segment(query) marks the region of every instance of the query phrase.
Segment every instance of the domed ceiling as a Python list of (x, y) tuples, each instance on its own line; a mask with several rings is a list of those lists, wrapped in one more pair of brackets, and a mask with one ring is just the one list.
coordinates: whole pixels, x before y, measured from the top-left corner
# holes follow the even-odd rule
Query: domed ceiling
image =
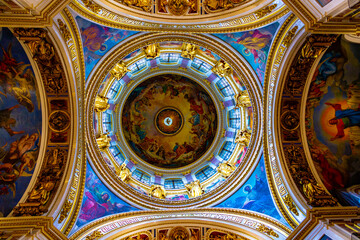
[[(46, 224), (70, 239), (139, 239), (174, 238), (175, 234), (182, 233), (189, 239), (225, 238), (264, 239), (297, 239), (292, 231), (310, 229), (302, 223), (309, 208), (323, 206), (340, 208), (335, 195), (342, 195), (340, 199), (356, 205), (358, 187), (359, 117), (358, 45), (330, 35), (307, 35), (305, 26), (281, 0), (228, 0), (224, 1), (200, 0), (75, 0), (64, 2), (65, 8), (55, 10), (52, 3), (47, 11), (37, 11), (37, 7), (29, 9), (29, 14), (40, 14), (37, 23), (26, 25), (44, 28), (2, 28), (0, 36), (2, 46), (0, 100), (2, 116), (1, 155), (0, 211), (7, 216), (40, 216), (35, 228)], [(326, 17), (326, 27), (339, 20), (338, 26), (347, 27), (359, 10), (339, 8), (335, 16), (346, 16), (347, 21)], [(0, 223), (0, 235), (8, 234), (7, 224), (14, 220), (10, 218)], [(313, 1), (317, 9), (334, 11), (335, 1), (323, 6)], [(3, 8), (5, 15), (16, 8)], [(22, 22), (11, 23), (19, 27)], [(28, 221), (35, 219), (24, 217)]]
[[(107, 163), (98, 166), (103, 169), (110, 168), (112, 173), (106, 172), (113, 180), (118, 189), (127, 189), (134, 192), (134, 196), (143, 204), (152, 206), (197, 204), (199, 196), (204, 205), (222, 184), (232, 188), (226, 180), (234, 173), (246, 172), (249, 156), (258, 153), (246, 150), (253, 145), (251, 142), (253, 129), (253, 110), (249, 92), (240, 80), (238, 74), (234, 72), (232, 67), (214, 52), (204, 47), (184, 41), (169, 41), (165, 39), (148, 45), (143, 45), (121, 58), (115, 58), (110, 68), (104, 66), (103, 81), (98, 84), (94, 105), (94, 135), (96, 142), (93, 149), (98, 153), (95, 161)], [(118, 54), (116, 50), (112, 54)]]

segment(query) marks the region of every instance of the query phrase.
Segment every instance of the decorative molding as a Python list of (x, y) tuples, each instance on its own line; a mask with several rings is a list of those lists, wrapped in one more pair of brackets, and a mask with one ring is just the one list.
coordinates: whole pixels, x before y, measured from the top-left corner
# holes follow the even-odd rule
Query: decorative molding
[[(208, 15), (206, 15), (206, 20), (203, 24), (197, 21), (192, 24), (169, 24), (169, 21), (164, 20), (160, 21), (149, 20), (143, 19), (144, 15), (141, 15), (142, 19), (140, 21), (136, 18), (124, 17), (109, 9), (104, 8), (98, 13), (96, 13), (77, 1), (74, 2), (70, 2), (69, 6), (76, 12), (92, 21), (111, 27), (137, 31), (164, 32), (183, 32), (187, 33), (192, 32), (212, 33), (233, 32), (244, 31), (262, 27), (267, 25), (279, 19), (289, 13), (289, 9), (279, 0), (276, 9), (273, 9), (271, 13), (261, 18), (257, 17), (254, 12), (237, 17), (234, 16), (231, 20), (222, 21), (218, 20), (209, 22)], [(94, 3), (96, 6), (100, 6)]]
[(221, 227), (232, 226), (236, 229), (248, 228), (254, 234), (279, 238), (284, 239), (290, 234), (291, 230), (280, 222), (262, 214), (256, 213), (250, 211), (233, 209), (205, 208), (207, 209), (189, 209), (173, 210), (141, 211), (118, 214), (102, 218), (87, 225), (70, 236), (70, 240), (78, 239), (89, 235), (95, 231), (97, 231), (101, 233), (103, 237), (116, 237), (112, 234), (123, 234), (119, 231), (120, 227), (124, 231), (128, 231), (125, 229), (132, 229), (131, 232), (136, 232), (135, 226), (143, 231), (145, 226), (149, 228), (154, 224), (158, 226), (164, 223), (172, 223), (181, 219), (189, 224), (191, 220), (193, 224), (199, 221), (198, 219), (207, 219), (207, 222), (217, 222)]
[[(0, 26), (13, 27), (44, 27), (52, 25), (52, 21), (55, 15), (59, 13), (71, 0), (44, 0), (39, 4), (27, 4), (26, 1), (11, 1), (13, 6), (18, 4), (18, 7), (9, 7), (5, 9), (2, 9), (0, 16)], [(2, 4), (2, 7), (6, 6)]]
[(284, 0), (284, 2), (291, 10), (296, 15), (305, 23), (306, 30), (314, 34), (360, 34), (360, 20), (358, 16), (358, 10), (360, 3), (350, 7), (347, 0), (338, 0), (334, 1), (327, 6), (322, 7), (317, 3), (313, 1), (305, 0)]
[(278, 79), (281, 71), (281, 65), (289, 51), (292, 42), (298, 31), (296, 30), (303, 28), (303, 25), (299, 19), (293, 14), (289, 14), (289, 15), (276, 35), (269, 53), (265, 75), (264, 87), (265, 91), (264, 102), (265, 110), (264, 133), (266, 141), (264, 141), (264, 151), (266, 171), (269, 181), (269, 186), (275, 202), (283, 217), (284, 217), (291, 227), (295, 228), (301, 220), (303, 213), (299, 217), (295, 217), (293, 212), (286, 206), (282, 197), (292, 191), (285, 183), (289, 181), (279, 172), (282, 167), (280, 161), (277, 156), (277, 140), (273, 139), (275, 134), (275, 129), (273, 125), (277, 115), (274, 110), (274, 102), (277, 94), (275, 89), (279, 81)]
[(289, 235), (288, 239), (299, 239), (299, 240), (312, 238), (318, 230), (317, 228), (322, 229), (330, 229), (330, 232), (333, 227), (338, 227), (333, 233), (337, 234), (342, 233), (337, 239), (351, 239), (351, 234), (357, 231), (358, 233), (358, 225), (360, 222), (360, 208), (356, 207), (333, 207), (331, 208), (314, 208), (308, 211), (307, 215), (303, 222)]
[(5, 218), (0, 218), (0, 239), (18, 239), (24, 237), (27, 239), (51, 239), (64, 240), (68, 238), (53, 225), (53, 219), (50, 217), (7, 217)]

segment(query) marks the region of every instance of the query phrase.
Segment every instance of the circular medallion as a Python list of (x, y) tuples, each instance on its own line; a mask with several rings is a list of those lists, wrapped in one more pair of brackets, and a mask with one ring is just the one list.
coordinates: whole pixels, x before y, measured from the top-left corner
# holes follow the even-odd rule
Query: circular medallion
[(158, 131), (163, 134), (166, 135), (172, 135), (177, 134), (180, 130), (182, 126), (183, 122), (183, 119), (180, 112), (176, 109), (175, 108), (167, 107), (168, 108), (161, 109), (157, 114), (155, 120), (155, 125)]
[(213, 101), (205, 89), (195, 82), (187, 77), (174, 74), (163, 74), (148, 79), (144, 81), (135, 88), (126, 99), (122, 113), (122, 130), (126, 140), (132, 151), (144, 161), (157, 167), (166, 168), (179, 168), (185, 166), (194, 162), (204, 154), (211, 145), (215, 137), (217, 130), (217, 118), (216, 109)]
[(67, 130), (70, 125), (70, 117), (68, 113), (64, 111), (60, 110), (56, 110), (51, 113), (49, 117), (49, 126), (52, 131), (57, 132), (62, 132), (66, 130)]

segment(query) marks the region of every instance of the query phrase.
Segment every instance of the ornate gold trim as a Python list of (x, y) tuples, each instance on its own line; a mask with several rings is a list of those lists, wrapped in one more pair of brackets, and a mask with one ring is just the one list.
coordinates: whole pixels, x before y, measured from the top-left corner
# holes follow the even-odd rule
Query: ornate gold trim
[(84, 17), (100, 24), (116, 28), (119, 28), (127, 30), (157, 32), (182, 32), (187, 33), (191, 32), (200, 33), (220, 33), (244, 31), (261, 27), (270, 24), (284, 16), (290, 11), (285, 5), (281, 6), (276, 10), (262, 18), (257, 18), (254, 13), (237, 18), (232, 20), (220, 21), (209, 23), (196, 23), (187, 25), (181, 24), (168, 24), (167, 22), (159, 23), (152, 21), (148, 21), (133, 19), (126, 17), (124, 17), (112, 11), (105, 9), (102, 10), (101, 15), (95, 13), (79, 3), (80, 2), (70, 2), (69, 6), (78, 13)]
[(12, 217), (0, 218), (0, 231), (1, 233), (0, 237), (4, 239), (15, 239), (25, 235), (29, 238), (35, 237), (39, 235), (48, 239), (55, 239), (64, 240), (68, 238), (56, 228), (53, 224), (53, 220), (51, 217), (47, 217), (41, 216), (43, 217)]
[(223, 223), (218, 225), (223, 225), (225, 221), (228, 225), (236, 226), (239, 230), (243, 226), (251, 229), (260, 234), (271, 235), (271, 237), (282, 236), (282, 238), (286, 238), (291, 233), (291, 229), (290, 229), (278, 221), (265, 215), (246, 210), (232, 209), (207, 208), (205, 209), (191, 209), (190, 208), (174, 210), (169, 209), (163, 210), (141, 211), (125, 213), (109, 216), (93, 222), (80, 229), (68, 239), (72, 240), (80, 238), (95, 230), (99, 231), (106, 236), (115, 232), (120, 228), (129, 227), (135, 225), (141, 228), (144, 228), (139, 223), (149, 226), (150, 223), (156, 221), (157, 226), (162, 221), (171, 222), (169, 219), (173, 221), (178, 221), (177, 218), (186, 219), (186, 223), (191, 219), (196, 222), (199, 219), (206, 219), (209, 221), (219, 222), (220, 219)]
[[(274, 97), (273, 86), (275, 86), (275, 82), (278, 72), (280, 71), (278, 67), (282, 60), (286, 52), (293, 37), (291, 35), (294, 31), (293, 29), (299, 28), (301, 24), (294, 14), (290, 14), (281, 27), (278, 34), (273, 41), (273, 46), (269, 53), (265, 76), (264, 87), (265, 91), (264, 102), (264, 129), (264, 138), (268, 140), (264, 142), (264, 152), (266, 171), (269, 182), (269, 186), (275, 202), (283, 216), (290, 225), (290, 226), (294, 228), (299, 224), (299, 220), (294, 219), (286, 206), (284, 206), (283, 199), (280, 197), (284, 195), (290, 190), (287, 190), (284, 184), (285, 180), (282, 179), (279, 173), (280, 166), (279, 166), (273, 153), (274, 145), (273, 140), (270, 139), (272, 135), (270, 131), (274, 131), (271, 124), (273, 120), (274, 116), (269, 117), (269, 115), (275, 115), (272, 108), (272, 98)], [(289, 33), (290, 28), (292, 29)]]
[[(75, 21), (70, 12), (66, 7), (61, 14), (65, 26), (60, 25), (60, 20), (58, 18), (59, 28), (63, 36), (71, 56), (73, 70), (77, 84), (77, 95), (83, 97), (77, 99), (78, 106), (79, 110), (77, 115), (80, 122), (79, 126), (84, 128), (84, 126), (86, 119), (84, 118), (85, 114), (84, 102), (85, 94), (85, 77), (84, 58), (81, 43), (81, 39)], [(85, 175), (86, 168), (85, 130), (79, 129), (79, 134), (77, 134), (77, 142), (81, 144), (78, 149), (77, 157), (75, 157), (75, 168), (74, 166), (72, 181), (63, 208), (66, 208), (67, 202), (71, 202), (71, 208), (68, 215), (65, 217), (66, 221), (62, 224), (61, 229), (66, 235), (68, 234), (75, 223), (76, 219), (76, 216), (80, 210), (84, 188), (86, 173)], [(67, 39), (68, 32), (71, 38)], [(61, 213), (59, 219), (62, 218)]]

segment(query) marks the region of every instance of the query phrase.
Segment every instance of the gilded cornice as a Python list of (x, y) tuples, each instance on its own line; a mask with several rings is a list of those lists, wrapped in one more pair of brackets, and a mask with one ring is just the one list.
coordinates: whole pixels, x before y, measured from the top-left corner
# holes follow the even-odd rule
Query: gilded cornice
[(273, 153), (275, 145), (272, 139), (273, 131), (272, 123), (274, 118), (273, 113), (275, 116), (272, 103), (275, 93), (273, 89), (275, 85), (276, 79), (279, 74), (279, 65), (283, 59), (284, 56), (289, 49), (288, 48), (294, 37), (298, 29), (302, 29), (302, 25), (298, 18), (296, 18), (294, 14), (290, 14), (281, 27), (278, 33), (274, 38), (272, 47), (270, 50), (267, 63), (265, 75), (264, 90), (265, 88), (263, 102), (265, 111), (264, 112), (264, 137), (267, 141), (264, 141), (264, 155), (266, 160), (265, 163), (267, 176), (269, 180), (269, 186), (275, 202), (283, 216), (290, 225), (291, 227), (296, 228), (300, 221), (294, 217), (294, 213), (297, 217), (299, 213), (293, 201), (289, 201), (291, 198), (288, 193), (289, 191), (285, 185), (286, 179), (283, 179), (279, 172), (282, 167), (276, 160)]
[[(166, 207), (171, 208), (203, 206), (217, 203), (224, 197), (236, 190), (244, 182), (255, 167), (262, 151), (261, 147), (262, 143), (261, 137), (262, 133), (260, 126), (262, 121), (261, 104), (261, 90), (253, 70), (236, 55), (234, 50), (230, 48), (219, 40), (214, 45), (215, 38), (203, 35), (183, 34), (180, 33), (171, 35), (164, 33), (149, 33), (136, 35), (114, 48), (113, 52), (99, 64), (99, 66), (89, 77), (89, 84), (87, 87), (87, 103), (86, 110), (88, 114), (87, 127), (86, 133), (89, 144), (88, 149), (91, 160), (91, 164), (103, 182), (107, 182), (109, 187), (116, 193), (123, 192), (130, 193), (123, 197), (144, 208), (161, 208)], [(163, 41), (182, 41), (204, 47), (218, 55), (232, 66), (245, 86), (249, 91), (250, 99), (254, 100), (252, 101), (254, 112), (254, 124), (251, 143), (248, 151), (242, 163), (243, 166), (239, 168), (227, 179), (222, 188), (218, 188), (197, 198), (180, 201), (168, 201), (159, 199), (155, 199), (140, 193), (118, 179), (108, 166), (103, 162), (100, 151), (95, 143), (95, 135), (93, 129), (93, 115), (95, 98), (101, 83), (110, 69), (123, 58), (135, 50), (152, 43), (162, 42)]]
[[(360, 21), (357, 15), (358, 13), (359, 4), (355, 5), (350, 9), (345, 10), (340, 14), (336, 16), (321, 16), (321, 19), (318, 19), (312, 11), (316, 11), (313, 9), (309, 10), (302, 0), (284, 0), (284, 2), (291, 10), (295, 14), (304, 22), (307, 31), (316, 34), (360, 34)], [(327, 14), (325, 10), (324, 9), (324, 14)]]
[(274, 238), (286, 238), (291, 233), (291, 229), (290, 229), (278, 221), (259, 213), (245, 210), (233, 209), (206, 208), (204, 209), (191, 209), (171, 210), (169, 209), (163, 210), (141, 211), (125, 213), (109, 216), (93, 222), (81, 228), (77, 232), (70, 236), (69, 240), (79, 239), (91, 234), (96, 231), (102, 234), (103, 237), (112, 234), (121, 228), (125, 229), (137, 227), (139, 229), (150, 226), (154, 224), (158, 225), (163, 221), (167, 222), (174, 221), (179, 221), (180, 218), (183, 221), (189, 222), (191, 218), (195, 223), (201, 219), (207, 219), (207, 221), (220, 222), (219, 225), (224, 227), (228, 225), (235, 226), (240, 229), (243, 227), (249, 228), (258, 235), (263, 235)]
[(270, 11), (266, 11), (268, 6), (264, 6), (263, 11), (265, 14), (255, 12), (240, 17), (224, 21), (219, 20), (209, 23), (199, 23), (195, 22), (190, 24), (177, 23), (171, 24), (167, 23), (172, 21), (161, 22), (153, 21), (147, 21), (143, 19), (139, 20), (136, 18), (125, 17), (113, 11), (104, 8), (93, 2), (91, 6), (98, 6), (96, 7), (86, 7), (75, 0), (68, 5), (80, 15), (100, 24), (115, 28), (119, 28), (127, 30), (157, 32), (163, 32), (208, 33), (220, 33), (244, 31), (252, 29), (259, 28), (274, 22), (288, 13), (289, 9), (284, 5), (280, 5), (275, 9)]
[[(324, 208), (314, 208), (309, 211), (306, 218), (302, 222), (294, 231), (290, 234), (289, 239), (295, 239), (299, 240), (306, 239), (309, 235), (316, 227), (320, 222), (326, 223), (327, 227), (337, 225), (342, 227), (346, 232), (346, 228), (348, 228), (347, 231), (351, 232), (352, 229), (358, 229), (358, 224), (360, 221), (360, 208), (356, 207), (334, 207), (330, 208), (326, 207)], [(352, 228), (351, 226), (356, 226)]]
[(41, 236), (45, 237), (48, 239), (59, 239), (57, 240), (67, 239), (65, 235), (60, 232), (54, 225), (52, 217), (47, 217), (41, 216), (43, 217), (12, 217), (0, 218), (0, 239), (17, 239), (21, 236), (25, 236), (25, 235), (29, 238), (37, 238)]
[(29, 6), (21, 6), (24, 10), (13, 10), (2, 12), (0, 15), (0, 26), (13, 27), (46, 27), (52, 25), (52, 20), (56, 14), (62, 10), (71, 0), (48, 0), (47, 3), (41, 3), (40, 5), (46, 6), (42, 9), (37, 9), (29, 8)]

